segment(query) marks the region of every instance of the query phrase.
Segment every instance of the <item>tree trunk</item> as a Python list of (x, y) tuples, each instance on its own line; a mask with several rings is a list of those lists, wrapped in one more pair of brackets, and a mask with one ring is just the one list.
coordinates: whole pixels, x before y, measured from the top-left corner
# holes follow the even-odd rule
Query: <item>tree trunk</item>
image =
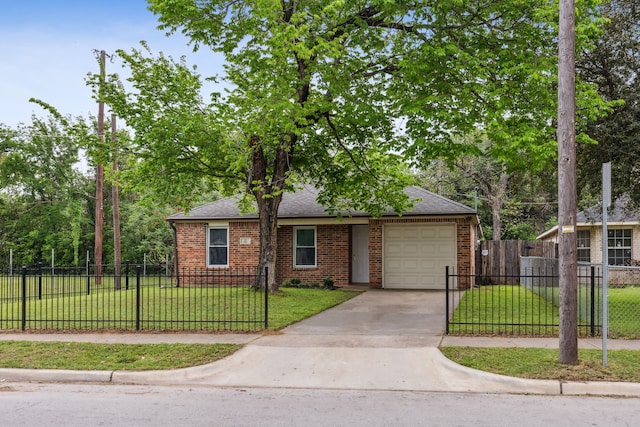
[(500, 175), (498, 181), (495, 186), (490, 186), (488, 194), (488, 197), (491, 203), (492, 215), (492, 240), (497, 241), (501, 240), (502, 227), (501, 212), (505, 196), (506, 196), (507, 188), (510, 175), (503, 170)]
[[(249, 191), (253, 194), (256, 200), (258, 209), (260, 229), (259, 272), (258, 279), (262, 274), (266, 266), (269, 270), (268, 285), (270, 292), (278, 292), (279, 286), (276, 281), (277, 235), (278, 210), (282, 198), (287, 174), (292, 158), (292, 147), (296, 140), (296, 136), (291, 134), (283, 138), (274, 158), (273, 167), (269, 174), (263, 148), (259, 137), (255, 135), (250, 138), (249, 145), (252, 149), (251, 175)], [(262, 287), (263, 280), (257, 279), (260, 283), (255, 284), (256, 288)]]
[[(276, 265), (278, 245), (277, 240), (277, 212), (282, 196), (281, 194), (276, 196), (264, 198), (257, 198), (258, 206), (260, 229), (259, 271), (259, 278), (264, 271), (264, 267), (268, 267), (268, 275), (267, 282), (270, 292), (277, 292), (279, 288), (276, 278)], [(262, 279), (260, 285), (261, 288), (264, 283), (264, 279)]]

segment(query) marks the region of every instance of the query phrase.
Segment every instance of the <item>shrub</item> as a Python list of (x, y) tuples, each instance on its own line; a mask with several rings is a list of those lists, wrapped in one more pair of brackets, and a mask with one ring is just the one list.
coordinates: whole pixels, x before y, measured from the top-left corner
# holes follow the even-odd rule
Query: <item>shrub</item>
[(329, 277), (328, 277), (323, 280), (323, 287), (326, 289), (331, 289), (331, 290), (335, 289), (334, 282), (334, 280)]

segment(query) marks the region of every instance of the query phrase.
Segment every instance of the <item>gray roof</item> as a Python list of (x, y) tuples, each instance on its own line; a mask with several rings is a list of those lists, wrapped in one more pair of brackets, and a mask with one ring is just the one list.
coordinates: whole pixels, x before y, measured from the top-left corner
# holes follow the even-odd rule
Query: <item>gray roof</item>
[[(613, 202), (613, 205), (608, 210), (607, 223), (640, 223), (640, 212), (629, 207), (626, 199), (620, 199)], [(602, 205), (597, 205), (576, 213), (576, 225), (595, 224), (602, 224)], [(537, 236), (537, 239), (543, 239), (556, 234), (558, 230), (558, 225), (556, 225)]]
[[(408, 187), (404, 192), (412, 199), (419, 199), (412, 210), (403, 214), (407, 216), (416, 215), (475, 215), (477, 211), (467, 206), (435, 194), (419, 187)], [(330, 215), (323, 206), (317, 203), (317, 190), (310, 186), (305, 186), (293, 193), (285, 193), (279, 208), (278, 218), (333, 218), (337, 215)], [(218, 200), (192, 209), (186, 214), (182, 212), (169, 216), (167, 220), (218, 220), (243, 219), (257, 219), (257, 213), (244, 214), (239, 211), (238, 204), (239, 196), (235, 196)], [(366, 217), (371, 216), (364, 212), (343, 212), (343, 216)], [(390, 210), (384, 216), (398, 215)]]
[[(636, 222), (640, 221), (640, 213), (636, 210), (634, 210), (629, 207), (626, 199), (619, 199), (614, 202), (612, 207), (608, 211), (607, 218), (608, 222)], [(576, 217), (577, 223), (602, 223), (602, 205), (597, 205), (582, 211), (578, 212)]]

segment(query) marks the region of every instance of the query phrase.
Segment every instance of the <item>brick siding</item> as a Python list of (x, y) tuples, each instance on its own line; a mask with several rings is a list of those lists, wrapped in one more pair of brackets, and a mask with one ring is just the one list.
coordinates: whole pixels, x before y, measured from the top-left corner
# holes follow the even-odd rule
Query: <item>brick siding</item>
[[(293, 234), (294, 226), (279, 226), (278, 231), (278, 253), (276, 269), (276, 281), (281, 284), (284, 280), (296, 278), (307, 283), (321, 283), (329, 276), (337, 287), (350, 284), (351, 268), (351, 226), (346, 224), (332, 224), (316, 226), (317, 250), (317, 266), (310, 268), (296, 268), (293, 264)], [(383, 283), (382, 236), (382, 224), (401, 223), (437, 223), (452, 222), (456, 223), (457, 247), (457, 269), (459, 273), (475, 272), (475, 242), (477, 238), (475, 228), (470, 217), (460, 218), (391, 218), (371, 220), (369, 224), (369, 286), (381, 288)], [(254, 267), (258, 264), (259, 252), (259, 225), (257, 221), (229, 222), (229, 268), (241, 268)], [(176, 229), (178, 250), (179, 268), (206, 269), (206, 223), (177, 222)]]
[(349, 284), (350, 278), (351, 253), (350, 242), (350, 226), (343, 224), (334, 225), (320, 225), (316, 227), (317, 254), (316, 267), (306, 268), (294, 268), (293, 252), (294, 242), (293, 234), (294, 226), (281, 226), (278, 231), (278, 253), (276, 278), (280, 282), (287, 279), (297, 278), (306, 283), (317, 283), (322, 284), (325, 278), (331, 278), (336, 286), (344, 286)]

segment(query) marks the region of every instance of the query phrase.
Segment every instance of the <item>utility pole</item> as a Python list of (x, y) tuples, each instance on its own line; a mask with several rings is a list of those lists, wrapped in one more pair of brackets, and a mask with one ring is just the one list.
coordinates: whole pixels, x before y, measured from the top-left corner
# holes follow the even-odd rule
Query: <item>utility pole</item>
[[(112, 185), (113, 221), (114, 243), (114, 286), (116, 290), (121, 290), (121, 279), (120, 275), (121, 271), (121, 243), (120, 226), (119, 203), (119, 188), (115, 181)], [(113, 145), (113, 154), (114, 158), (113, 163), (113, 169), (115, 175), (119, 169), (118, 158), (118, 146), (116, 133), (117, 129), (116, 122), (116, 118), (115, 114), (111, 114), (111, 137)]]
[(558, 83), (558, 127), (557, 131), (558, 147), (558, 213), (559, 277), (560, 303), (559, 362), (563, 364), (574, 365), (578, 363), (577, 320), (577, 237), (576, 225), (577, 205), (576, 177), (575, 92), (575, 0), (560, 0), (559, 21), (559, 60)]
[[(96, 168), (96, 190), (95, 213), (95, 224), (94, 269), (96, 285), (100, 285), (102, 281), (102, 263), (103, 229), (103, 196), (104, 174), (103, 166), (97, 163)], [(103, 146), (105, 138), (104, 131), (104, 103), (102, 99), (102, 88), (104, 84), (106, 75), (105, 69), (106, 55), (104, 50), (101, 50), (99, 58), (100, 72), (100, 97), (98, 107), (98, 136)]]

